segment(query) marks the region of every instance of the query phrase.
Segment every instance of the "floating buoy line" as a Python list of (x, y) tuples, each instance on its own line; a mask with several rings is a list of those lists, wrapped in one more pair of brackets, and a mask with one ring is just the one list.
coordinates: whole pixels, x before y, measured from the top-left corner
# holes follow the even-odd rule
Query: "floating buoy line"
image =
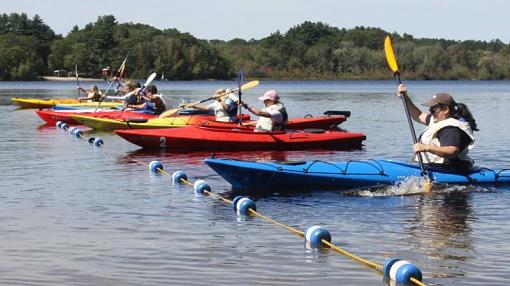
[[(421, 286), (426, 285), (422, 281), (422, 273), (420, 269), (410, 262), (399, 258), (391, 258), (386, 260), (383, 265), (378, 264), (355, 255), (336, 245), (331, 242), (332, 236), (328, 230), (318, 225), (312, 226), (303, 231), (284, 224), (262, 214), (257, 212), (256, 203), (248, 197), (242, 196), (238, 196), (231, 200), (213, 192), (211, 186), (204, 180), (198, 180), (193, 183), (189, 181), (186, 173), (182, 171), (176, 171), (170, 174), (164, 170), (163, 165), (160, 161), (152, 161), (149, 165), (150, 172), (155, 174), (160, 173), (170, 176), (173, 184), (184, 184), (192, 187), (195, 194), (205, 194), (216, 198), (226, 203), (231, 205), (235, 213), (239, 216), (243, 218), (251, 216), (258, 217), (264, 220), (286, 229), (297, 236), (304, 238), (306, 247), (311, 249), (330, 248), (336, 252), (379, 272), (384, 275), (384, 279), (393, 281), (400, 285), (412, 284)], [(141, 163), (136, 160), (133, 159), (134, 162)]]
[[(329, 231), (322, 227), (317, 225), (309, 227), (304, 231), (295, 228), (284, 224), (264, 215), (257, 211), (256, 203), (248, 197), (242, 196), (238, 196), (231, 200), (216, 193), (212, 192), (211, 186), (204, 180), (198, 180), (193, 183), (189, 181), (186, 173), (182, 171), (176, 171), (171, 174), (164, 170), (163, 165), (160, 161), (151, 161), (149, 165), (150, 172), (154, 174), (160, 173), (171, 177), (172, 183), (176, 185), (184, 184), (191, 186), (195, 194), (202, 195), (208, 195), (226, 203), (232, 206), (233, 210), (239, 217), (244, 218), (252, 216), (257, 217), (281, 227), (298, 236), (304, 239), (306, 248), (313, 249), (330, 248), (338, 253), (377, 271), (383, 275), (385, 280), (389, 280), (400, 285), (408, 285), (412, 284), (422, 286), (427, 286), (422, 281), (422, 273), (420, 269), (411, 262), (398, 258), (391, 258), (386, 260), (383, 265), (378, 264), (355, 255), (336, 245), (331, 242), (332, 237)], [(55, 126), (66, 131), (75, 138), (85, 140), (96, 147), (101, 147), (104, 143), (101, 138), (90, 137), (86, 137), (81, 129), (74, 127), (70, 127), (64, 122), (58, 121)], [(145, 164), (133, 158), (129, 158), (134, 162), (145, 166)]]
[(75, 138), (84, 140), (96, 147), (101, 147), (103, 144), (104, 146), (104, 142), (101, 138), (89, 137), (84, 136), (84, 132), (80, 129), (76, 127), (72, 127), (70, 126), (66, 123), (61, 121), (57, 121), (56, 123), (56, 127), (65, 131), (66, 131)]

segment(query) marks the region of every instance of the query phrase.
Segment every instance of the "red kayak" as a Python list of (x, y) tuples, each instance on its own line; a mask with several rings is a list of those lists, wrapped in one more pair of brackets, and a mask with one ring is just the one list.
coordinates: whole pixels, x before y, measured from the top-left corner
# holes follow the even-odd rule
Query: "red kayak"
[(327, 131), (315, 129), (311, 130), (291, 130), (276, 132), (254, 132), (252, 128), (248, 127), (230, 128), (195, 126), (188, 126), (183, 128), (163, 129), (141, 129), (119, 130), (114, 131), (121, 137), (128, 141), (144, 148), (152, 149), (161, 148), (171, 151), (199, 151), (203, 150), (214, 151), (235, 151), (258, 150), (292, 150), (315, 149), (332, 149), (336, 150), (359, 149), (362, 147), (362, 142), (367, 137), (362, 133), (356, 133), (336, 130)]
[[(286, 128), (298, 130), (310, 128), (326, 129), (330, 129), (335, 127), (340, 124), (346, 120), (346, 116), (342, 115), (334, 115), (332, 116), (327, 116), (309, 117), (297, 118), (289, 119)], [(237, 123), (222, 122), (211, 120), (203, 120), (200, 125), (210, 127), (229, 127), (231, 128), (236, 127)], [(245, 126), (255, 126), (256, 121), (249, 121), (241, 123)]]
[(40, 109), (35, 111), (38, 116), (49, 124), (55, 125), (57, 121), (61, 121), (70, 124), (80, 124), (70, 117), (73, 115), (79, 115), (95, 117), (103, 118), (118, 119), (118, 120), (125, 119), (149, 119), (157, 117), (156, 115), (140, 113), (127, 110), (122, 111), (118, 110), (100, 110), (96, 112), (90, 110), (86, 111), (74, 110), (70, 111), (66, 110), (61, 110), (57, 111), (52, 109)]

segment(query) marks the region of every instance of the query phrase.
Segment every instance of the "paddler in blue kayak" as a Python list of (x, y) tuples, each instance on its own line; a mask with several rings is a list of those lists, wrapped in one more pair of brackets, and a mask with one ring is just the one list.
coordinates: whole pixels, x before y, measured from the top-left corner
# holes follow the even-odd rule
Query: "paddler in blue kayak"
[[(430, 114), (420, 111), (407, 95), (407, 88), (403, 83), (398, 86), (398, 96), (407, 96), (406, 102), (411, 116), (414, 120), (427, 126), (420, 136), (418, 142), (412, 146), (415, 154), (421, 154), (423, 161), (428, 167), (443, 168), (454, 171), (466, 171), (472, 168), (474, 163), (472, 159), (468, 157), (468, 152), (474, 145), (475, 139), (473, 131), (478, 131), (476, 122), (466, 105), (461, 103), (456, 103), (452, 96), (447, 93), (437, 93), (429, 100), (421, 105), (428, 107)], [(418, 155), (414, 155), (413, 161), (418, 161)]]
[(280, 98), (276, 90), (269, 90), (260, 97), (258, 99), (264, 102), (264, 108), (260, 109), (253, 107), (241, 102), (241, 105), (246, 109), (252, 113), (259, 116), (256, 126), (254, 131), (259, 132), (265, 132), (280, 131), (285, 129), (285, 126), (288, 120), (288, 115), (285, 107), (281, 101), (280, 103)]

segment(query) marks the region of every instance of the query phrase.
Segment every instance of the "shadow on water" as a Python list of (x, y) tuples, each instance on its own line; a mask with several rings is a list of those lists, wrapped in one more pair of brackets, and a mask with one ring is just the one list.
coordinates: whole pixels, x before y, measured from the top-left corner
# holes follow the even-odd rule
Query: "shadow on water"
[[(163, 161), (171, 161), (174, 163), (181, 163), (194, 165), (203, 164), (204, 159), (213, 157), (220, 158), (227, 158), (239, 160), (258, 161), (292, 162), (308, 160), (309, 158), (326, 159), (333, 155), (344, 154), (352, 154), (351, 151), (319, 150), (293, 151), (259, 151), (217, 152), (212, 151), (186, 152), (171, 152), (161, 149), (145, 149), (141, 148), (136, 150), (128, 152), (123, 157), (137, 158), (140, 159), (156, 158)], [(356, 152), (363, 152), (363, 150), (359, 150)]]

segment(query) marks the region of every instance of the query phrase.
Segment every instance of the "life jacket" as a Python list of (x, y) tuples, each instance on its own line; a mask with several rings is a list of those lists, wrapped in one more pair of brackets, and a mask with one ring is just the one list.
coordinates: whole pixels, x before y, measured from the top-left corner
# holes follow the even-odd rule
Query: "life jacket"
[(147, 114), (154, 114), (158, 115), (162, 113), (166, 110), (166, 107), (162, 97), (160, 96), (162, 95), (154, 95), (160, 99), (155, 101), (157, 102), (147, 101), (145, 102), (144, 106), (144, 110), (143, 112)]
[(94, 95), (92, 99), (93, 102), (97, 102), (101, 101), (102, 94), (99, 92), (95, 93), (94, 94)]
[(285, 130), (286, 126), (288, 122), (288, 114), (284, 105), (282, 104), (284, 103), (278, 103), (279, 109), (280, 107), (279, 111), (282, 115), (282, 120), (278, 122), (273, 122), (273, 127), (272, 131), (281, 131)]
[(282, 115), (281, 118), (276, 118), (272, 116), (270, 117), (266, 117), (260, 116), (255, 127), (255, 131), (263, 131), (267, 132), (274, 131), (279, 131), (284, 130), (288, 120), (288, 115), (286, 109), (282, 103), (278, 103), (270, 106), (262, 108), (261, 111), (265, 111), (271, 114), (277, 111)]
[(217, 121), (230, 122), (236, 122), (238, 121), (236, 116), (238, 112), (238, 108), (237, 101), (238, 103), (238, 98), (235, 94), (231, 93), (227, 97), (224, 101), (224, 102), (227, 106), (226, 110), (222, 107), (221, 103), (216, 101), (212, 105), (214, 109), (215, 117)]
[(137, 105), (145, 102), (145, 100), (143, 97), (143, 96), (135, 94), (135, 92), (131, 92), (126, 95), (127, 99), (126, 100), (126, 104), (133, 105)]
[[(438, 132), (442, 129), (449, 126), (456, 127), (460, 129), (468, 135), (471, 139), (470, 144), (456, 155), (458, 159), (472, 163), (474, 162), (468, 155), (469, 150), (473, 148), (475, 141), (473, 132), (470, 127), (469, 123), (461, 121), (457, 119), (453, 118), (449, 118), (438, 122), (434, 122), (434, 118), (431, 116), (429, 125), (425, 129), (420, 136), (420, 142), (424, 144), (432, 144), (436, 146), (441, 146), (438, 138), (437, 137)], [(415, 162), (418, 161), (418, 154), (421, 154), (424, 163), (428, 163), (443, 164), (446, 159), (430, 152), (419, 152), (413, 159)]]

